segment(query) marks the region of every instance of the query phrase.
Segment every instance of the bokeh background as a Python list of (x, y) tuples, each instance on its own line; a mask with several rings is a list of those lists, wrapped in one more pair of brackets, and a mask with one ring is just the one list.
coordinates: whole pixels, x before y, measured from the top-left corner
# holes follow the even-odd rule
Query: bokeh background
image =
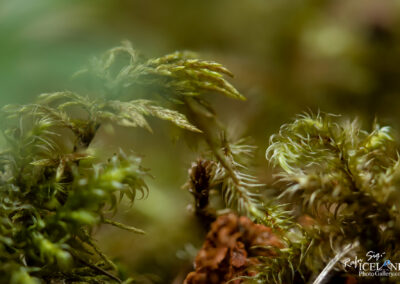
[[(278, 130), (279, 126), (303, 111), (320, 111), (340, 114), (350, 118), (358, 117), (366, 129), (370, 128), (376, 117), (381, 124), (389, 124), (399, 133), (400, 126), (400, 0), (351, 0), (320, 1), (280, 0), (201, 0), (124, 0), (79, 0), (0, 0), (0, 104), (30, 102), (40, 93), (75, 89), (75, 83), (70, 76), (91, 58), (127, 39), (146, 56), (157, 56), (178, 50), (191, 50), (199, 53), (202, 58), (221, 62), (236, 75), (231, 81), (248, 98), (247, 102), (235, 102), (226, 98), (210, 97), (221, 119), (234, 136), (250, 136), (259, 148), (255, 161), (260, 179), (271, 182), (271, 170), (263, 157), (269, 136)], [(132, 208), (125, 204), (115, 218), (146, 230), (147, 236), (139, 236), (106, 227), (99, 228), (96, 236), (102, 248), (123, 267), (127, 274), (135, 276), (140, 283), (181, 283), (204, 237), (204, 233), (197, 225), (187, 206), (193, 202), (190, 194), (182, 188), (187, 176), (187, 169), (198, 154), (186, 142), (175, 139), (175, 133), (161, 123), (154, 122), (154, 135), (138, 129), (128, 133), (122, 129), (116, 132), (114, 139), (96, 139), (95, 144), (111, 149), (121, 147), (143, 154), (145, 166), (151, 169), (154, 178), (149, 180), (150, 192), (148, 199), (137, 201)]]

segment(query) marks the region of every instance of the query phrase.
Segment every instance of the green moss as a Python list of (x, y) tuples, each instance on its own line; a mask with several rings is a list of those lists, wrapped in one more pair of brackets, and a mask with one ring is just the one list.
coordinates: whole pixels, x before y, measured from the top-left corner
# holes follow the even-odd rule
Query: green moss
[[(107, 219), (106, 214), (117, 209), (120, 200), (125, 197), (133, 203), (139, 191), (144, 196), (148, 190), (145, 179), (149, 172), (141, 166), (141, 158), (135, 155), (128, 155), (118, 149), (112, 157), (99, 157), (90, 145), (101, 126), (118, 125), (126, 127), (140, 127), (151, 130), (145, 117), (152, 116), (168, 121), (185, 130), (202, 133), (201, 129), (190, 122), (184, 114), (162, 105), (182, 104), (188, 96), (194, 101), (200, 101), (199, 97), (202, 93), (212, 91), (238, 99), (244, 99), (222, 76), (231, 74), (226, 68), (217, 63), (195, 59), (191, 54), (178, 52), (156, 59), (142, 59), (126, 41), (122, 46), (112, 49), (99, 58), (92, 60), (88, 68), (79, 72), (80, 76), (88, 75), (102, 95), (93, 97), (66, 91), (40, 95), (35, 103), (16, 106), (6, 106), (3, 110), (3, 118), (6, 122), (3, 132), (7, 144), (0, 156), (1, 181), (0, 190), (0, 283), (38, 283), (56, 281), (95, 283), (121, 281), (118, 277), (118, 267), (97, 248), (91, 233), (93, 228), (102, 224), (111, 225), (137, 233), (144, 234), (142, 230)], [(155, 92), (160, 96), (151, 98)]]

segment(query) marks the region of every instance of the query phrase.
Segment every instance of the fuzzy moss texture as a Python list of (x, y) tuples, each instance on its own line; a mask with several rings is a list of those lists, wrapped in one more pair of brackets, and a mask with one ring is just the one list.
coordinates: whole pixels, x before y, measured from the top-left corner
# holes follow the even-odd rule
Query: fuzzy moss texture
[[(116, 124), (127, 127), (142, 127), (152, 131), (145, 117), (152, 116), (168, 121), (186, 130), (201, 133), (200, 129), (188, 121), (184, 114), (169, 108), (176, 104), (193, 107), (192, 116), (202, 116), (198, 113), (206, 103), (199, 98), (202, 93), (213, 91), (238, 99), (245, 99), (222, 76), (232, 74), (218, 63), (195, 59), (192, 54), (178, 52), (154, 59), (144, 59), (136, 53), (127, 41), (122, 46), (111, 49), (100, 58), (93, 59), (87, 68), (78, 72), (77, 76), (92, 76), (96, 86), (96, 96), (92, 97), (65, 91), (40, 95), (35, 103), (26, 105), (7, 106), (3, 109), (4, 135), (7, 146), (1, 153), (0, 234), (0, 283), (70, 283), (99, 283), (120, 282), (117, 266), (96, 247), (90, 231), (99, 224), (107, 224), (141, 234), (142, 230), (107, 219), (105, 214), (116, 209), (120, 200), (126, 197), (133, 203), (138, 192), (145, 196), (148, 190), (144, 180), (148, 172), (141, 167), (141, 158), (115, 149), (116, 154), (105, 161), (90, 146), (101, 125)], [(144, 97), (153, 99), (133, 99), (129, 97), (133, 88)], [(132, 281), (126, 278), (125, 283)]]
[(145, 233), (140, 229), (116, 222), (108, 218), (108, 213), (116, 210), (122, 197), (134, 202), (138, 193), (143, 196), (147, 194), (145, 179), (150, 173), (141, 166), (141, 157), (115, 149), (115, 154), (105, 159), (90, 146), (100, 127), (108, 125), (120, 125), (126, 127), (140, 127), (153, 131), (145, 118), (150, 116), (169, 121), (178, 127), (195, 133), (208, 145), (209, 151), (191, 172), (189, 186), (194, 193), (201, 184), (199, 194), (204, 197), (201, 207), (208, 207), (208, 193), (214, 190), (220, 195), (225, 207), (271, 229), (283, 245), (272, 248), (275, 252), (267, 256), (260, 256), (251, 269), (257, 273), (239, 279), (253, 283), (286, 283), (315, 281), (320, 284), (333, 270), (348, 275), (356, 275), (356, 271), (346, 271), (339, 256), (364, 256), (367, 251), (385, 251), (388, 259), (399, 259), (399, 199), (400, 163), (390, 128), (375, 124), (372, 132), (363, 131), (356, 121), (346, 121), (338, 117), (324, 114), (299, 116), (293, 122), (283, 126), (278, 134), (273, 135), (265, 156), (279, 171), (276, 180), (284, 190), (277, 198), (267, 199), (264, 193), (272, 187), (258, 181), (251, 168), (254, 147), (243, 140), (229, 141), (211, 106), (202, 98), (204, 93), (218, 93), (234, 99), (245, 99), (224, 77), (233, 75), (219, 63), (200, 60), (190, 53), (179, 52), (153, 59), (142, 58), (127, 41), (121, 46), (111, 49), (101, 57), (93, 59), (87, 67), (75, 75), (92, 77), (94, 95), (83, 95), (66, 91), (40, 95), (35, 103), (16, 106), (6, 106), (3, 110), (3, 136), (7, 145), (0, 155), (1, 182), (0, 193), (0, 283), (24, 284), (45, 283), (130, 283), (135, 281), (121, 274), (118, 267), (96, 246), (92, 233), (93, 228), (102, 224), (114, 226), (140, 234)]

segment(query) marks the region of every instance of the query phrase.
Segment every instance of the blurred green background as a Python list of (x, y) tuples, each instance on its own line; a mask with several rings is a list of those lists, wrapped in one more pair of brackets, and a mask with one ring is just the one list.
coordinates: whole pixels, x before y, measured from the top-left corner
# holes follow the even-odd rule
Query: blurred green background
[[(255, 162), (259, 165), (259, 178), (268, 182), (271, 178), (270, 170), (263, 158), (263, 153), (268, 144), (268, 137), (299, 112), (320, 110), (359, 118), (367, 129), (377, 116), (382, 123), (391, 125), (397, 132), (400, 128), (400, 14), (400, 0), (351, 0), (320, 1), (280, 0), (201, 0), (108, 1), (0, 0), (0, 104), (29, 102), (40, 93), (75, 89), (75, 83), (70, 76), (91, 58), (127, 39), (146, 56), (157, 56), (177, 50), (190, 50), (198, 52), (203, 58), (218, 61), (228, 67), (236, 76), (230, 81), (249, 99), (245, 102), (235, 102), (226, 98), (210, 98), (220, 116), (234, 136), (251, 136), (260, 149)], [(97, 139), (94, 143), (98, 146), (132, 149), (144, 155), (144, 162), (155, 177), (149, 181), (151, 193), (147, 199), (137, 201), (132, 209), (125, 205), (116, 218), (132, 225), (143, 228), (149, 233), (145, 236), (139, 236), (106, 227), (99, 228), (97, 238), (106, 252), (121, 263), (127, 274), (135, 275), (142, 283), (180, 283), (190, 269), (193, 258), (205, 234), (195, 224), (193, 216), (186, 207), (193, 201), (190, 194), (181, 188), (187, 177), (187, 168), (198, 155), (181, 140), (175, 141), (173, 132), (162, 123), (155, 122), (153, 135), (139, 129), (129, 133), (119, 128), (114, 135), (123, 139)]]

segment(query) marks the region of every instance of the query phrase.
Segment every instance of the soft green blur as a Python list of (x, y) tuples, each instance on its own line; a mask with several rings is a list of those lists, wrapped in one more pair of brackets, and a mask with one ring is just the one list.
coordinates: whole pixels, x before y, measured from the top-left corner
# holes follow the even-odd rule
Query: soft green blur
[[(259, 166), (259, 177), (267, 182), (272, 178), (263, 156), (269, 135), (298, 113), (305, 111), (338, 113), (350, 117), (358, 116), (367, 129), (376, 118), (382, 123), (392, 125), (397, 133), (400, 128), (400, 1), (337, 0), (333, 1), (267, 0), (201, 0), (108, 1), (38, 0), (31, 1), (13, 0), (1, 0), (0, 5), (0, 104), (29, 102), (41, 93), (78, 88), (71, 75), (94, 56), (126, 39), (147, 56), (156, 56), (177, 50), (187, 49), (199, 52), (202, 57), (220, 62), (229, 68), (236, 76), (230, 81), (249, 99), (245, 102), (234, 102), (224, 97), (212, 99), (218, 114), (235, 137), (250, 136), (260, 149), (256, 162)], [(115, 146), (143, 154), (146, 165), (155, 178), (149, 181), (151, 193), (147, 199), (137, 201), (131, 209), (128, 205), (120, 212), (118, 218), (131, 225), (145, 229), (148, 235), (140, 236), (105, 227), (99, 229), (98, 239), (106, 252), (119, 261), (129, 274), (137, 275), (141, 282), (180, 283), (190, 268), (196, 250), (201, 244), (204, 233), (195, 224), (194, 218), (186, 208), (192, 201), (190, 194), (181, 188), (185, 181), (188, 168), (197, 155), (182, 139), (176, 142), (176, 132), (165, 123), (154, 122), (154, 135), (141, 130), (126, 133), (127, 129), (117, 129), (113, 139), (105, 140), (101, 136), (93, 142), (111, 149)]]

